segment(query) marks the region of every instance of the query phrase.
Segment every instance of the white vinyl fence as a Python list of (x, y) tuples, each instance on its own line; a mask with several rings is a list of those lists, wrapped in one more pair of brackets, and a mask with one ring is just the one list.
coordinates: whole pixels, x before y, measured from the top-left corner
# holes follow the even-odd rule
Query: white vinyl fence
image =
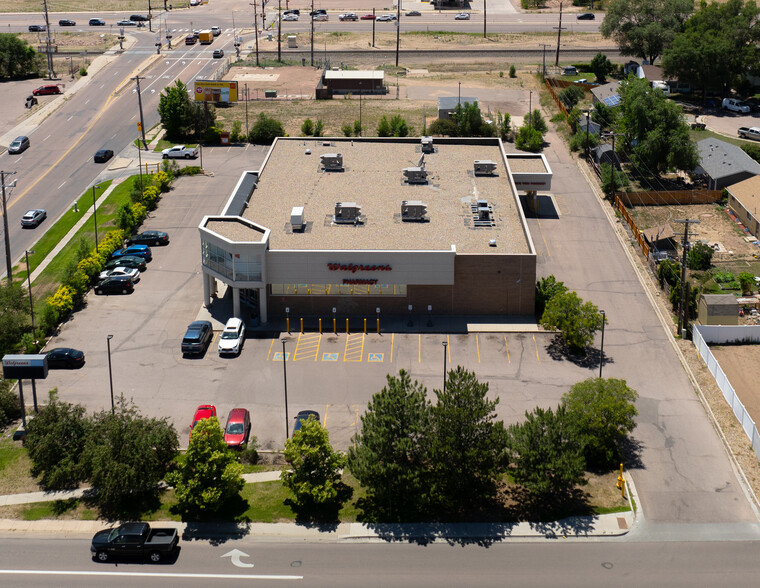
[(739, 344), (754, 343), (760, 342), (760, 326), (707, 326), (695, 325), (693, 331), (693, 343), (716, 381), (726, 400), (750, 441), (756, 454), (760, 459), (760, 435), (754, 422), (745, 408), (718, 362), (709, 348), (709, 343), (720, 344), (735, 343)]

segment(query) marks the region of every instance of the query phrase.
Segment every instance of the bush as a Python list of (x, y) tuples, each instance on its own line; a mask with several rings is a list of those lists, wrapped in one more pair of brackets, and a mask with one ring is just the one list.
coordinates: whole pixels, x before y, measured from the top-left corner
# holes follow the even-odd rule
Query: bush
[(217, 145), (221, 144), (221, 130), (218, 128), (213, 126), (206, 129), (204, 133), (204, 143), (212, 145)]
[(0, 380), (0, 426), (5, 426), (14, 420), (20, 417), (20, 408), (19, 397), (12, 390), (11, 381), (7, 380)]
[(363, 128), (360, 121), (355, 119), (353, 127), (353, 132), (355, 136), (361, 136)]
[(61, 285), (54, 294), (53, 296), (48, 298), (47, 301), (55, 310), (58, 317), (64, 316), (73, 310), (74, 304), (74, 297), (75, 293), (73, 289), (65, 285)]
[(516, 78), (516, 69), (514, 65), (510, 65), (509, 72), (509, 77), (512, 78)]
[(259, 456), (258, 451), (258, 441), (255, 436), (251, 435), (248, 443), (245, 448), (241, 450), (239, 457), (240, 457), (240, 463), (254, 465), (258, 463)]
[(181, 168), (177, 171), (176, 176), (182, 176), (186, 175), (189, 176), (193, 176), (202, 173), (202, 169), (198, 166), (188, 166)]
[(322, 120), (318, 119), (315, 124), (314, 127), (313, 136), (316, 137), (321, 137), (324, 131), (324, 124)]
[(308, 118), (304, 120), (301, 126), (301, 132), (303, 136), (312, 136), (314, 132), (314, 125), (311, 119)]
[(159, 191), (163, 193), (168, 191), (171, 183), (171, 176), (167, 173), (163, 171), (160, 171), (153, 175), (151, 181), (152, 185), (159, 189)]
[(457, 136), (457, 126), (454, 120), (448, 119), (436, 119), (428, 126), (428, 135), (447, 136)]
[(708, 270), (711, 266), (711, 262), (714, 252), (713, 248), (701, 242), (696, 242), (689, 250), (687, 256), (687, 266), (693, 270)]
[(585, 93), (581, 87), (576, 85), (571, 85), (562, 90), (559, 94), (559, 98), (568, 109), (572, 109), (585, 97)]
[(230, 140), (233, 142), (240, 142), (242, 135), (242, 122), (238, 120), (233, 121), (232, 129), (230, 133)]
[(548, 131), (548, 127), (541, 113), (538, 109), (534, 109), (531, 113), (528, 113), (524, 120), (524, 126), (530, 126), (538, 131), (542, 134), (544, 134)]
[(80, 76), (83, 77), (87, 76), (88, 74), (88, 73), (87, 69), (83, 66), (82, 66), (79, 71)]
[(533, 127), (523, 126), (518, 131), (515, 141), (515, 146), (521, 150), (531, 152), (540, 152), (543, 146), (543, 137), (540, 131)]
[(120, 229), (128, 233), (132, 232), (136, 225), (133, 209), (131, 204), (124, 202), (117, 211), (116, 219), (116, 223), (119, 228)]
[(285, 134), (281, 121), (269, 117), (262, 112), (258, 116), (249, 134), (248, 138), (251, 143), (258, 144), (263, 144), (270, 145), (278, 137), (285, 136)]
[(584, 130), (581, 130), (573, 135), (570, 142), (570, 147), (572, 151), (582, 151), (585, 153), (587, 146), (589, 150), (597, 147), (600, 143), (599, 135), (595, 133), (588, 133)]
[(341, 128), (342, 132), (345, 137), (351, 137), (353, 133), (353, 129), (352, 125), (348, 124), (344, 124)]
[(149, 210), (155, 209), (158, 200), (160, 195), (160, 192), (158, 188), (154, 186), (149, 186), (144, 190), (143, 195), (142, 204)]

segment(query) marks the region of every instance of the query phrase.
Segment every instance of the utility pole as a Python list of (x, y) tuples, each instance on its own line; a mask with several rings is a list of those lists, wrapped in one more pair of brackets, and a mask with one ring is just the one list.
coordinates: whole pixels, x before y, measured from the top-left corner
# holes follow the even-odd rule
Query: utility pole
[(560, 49), (561, 36), (562, 26), (562, 2), (560, 2), (559, 25), (557, 28), (558, 32), (557, 50), (556, 51), (555, 67), (559, 66), (558, 65)]
[(586, 119), (586, 150), (585, 148), (587, 162), (589, 159), (589, 117), (591, 110), (589, 109), (585, 109)]
[(310, 63), (311, 67), (314, 67), (314, 0), (311, 1), (310, 26)]
[[(2, 203), (3, 213), (4, 235), (8, 285), (12, 286), (12, 268), (10, 244), (8, 225), (8, 218), (6, 204), (6, 193), (5, 176), (6, 174), (11, 175), (17, 172), (5, 172), (0, 169), (0, 184), (2, 192)], [(8, 187), (10, 188), (15, 186), (17, 180), (14, 180)]]
[(611, 168), (612, 200), (614, 201), (615, 192), (616, 174), (616, 168), (617, 158), (615, 148), (615, 136), (623, 136), (623, 133), (616, 133), (611, 132), (602, 134), (603, 138), (612, 137), (612, 157)]
[(396, 26), (397, 32), (396, 47), (395, 66), (398, 67), (399, 65), (399, 58), (400, 36), (400, 29), (401, 7), (401, 0), (397, 0), (397, 13)]
[(376, 20), (375, 18), (376, 14), (376, 10), (373, 6), (372, 13), (373, 16), (372, 21), (372, 46), (374, 49), (375, 45), (375, 26)]
[(53, 60), (51, 50), (51, 35), (47, 4), (47, 0), (43, 0), (43, 4), (46, 27), (46, 35), (47, 39), (46, 46), (46, 52), (48, 67), (48, 79), (52, 80), (55, 76), (53, 65)]
[(148, 0), (148, 16), (149, 28), (149, 32), (153, 32), (152, 29), (152, 9), (150, 0)]
[(142, 105), (141, 101), (140, 80), (141, 79), (139, 76), (135, 76), (134, 80), (135, 79), (137, 87), (137, 92), (138, 102), (140, 117), (140, 128), (143, 142), (146, 152), (148, 149), (145, 133), (145, 126), (144, 122)]
[(688, 306), (686, 283), (686, 276), (687, 256), (689, 248), (688, 231), (690, 223), (697, 224), (701, 221), (688, 219), (674, 219), (674, 222), (684, 224), (684, 233), (682, 241), (682, 251), (683, 249), (681, 268), (681, 283), (680, 304), (678, 320), (678, 334), (685, 334), (688, 328)]
[(278, 0), (278, 37), (277, 44), (278, 58), (278, 62), (281, 62), (281, 25), (282, 19), (281, 4), (281, 0)]
[(484, 23), (483, 34), (484, 38), (487, 38), (487, 0), (484, 0)]
[(541, 44), (542, 48), (543, 48), (542, 63), (542, 82), (545, 82), (546, 70), (545, 60), (546, 48), (550, 45), (546, 44)]
[(256, 65), (258, 67), (260, 66), (259, 57), (259, 41), (258, 26), (257, 7), (255, 1), (249, 4), (253, 6), (254, 12), (255, 41)]

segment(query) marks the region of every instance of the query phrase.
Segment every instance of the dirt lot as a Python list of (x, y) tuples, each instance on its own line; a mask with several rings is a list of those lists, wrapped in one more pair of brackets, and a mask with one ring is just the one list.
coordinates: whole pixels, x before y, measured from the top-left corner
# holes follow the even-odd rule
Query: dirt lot
[(733, 345), (729, 346), (713, 346), (711, 350), (723, 369), (731, 384), (755, 423), (760, 423), (760, 389), (758, 389), (756, 368), (760, 363), (760, 345)]

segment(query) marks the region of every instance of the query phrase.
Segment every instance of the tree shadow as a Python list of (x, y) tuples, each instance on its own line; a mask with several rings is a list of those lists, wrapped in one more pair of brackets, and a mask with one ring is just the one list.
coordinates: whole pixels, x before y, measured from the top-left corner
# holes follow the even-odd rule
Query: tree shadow
[(627, 435), (621, 442), (621, 458), (627, 469), (646, 469), (641, 457), (644, 447), (643, 443), (639, 440), (631, 435)]
[(291, 498), (285, 499), (284, 503), (292, 509), (296, 516), (296, 524), (312, 529), (316, 529), (322, 532), (331, 532), (336, 531), (340, 522), (339, 512), (343, 507), (353, 496), (353, 488), (341, 482), (336, 485), (337, 493), (336, 499), (323, 503), (316, 503), (298, 504)]
[(89, 489), (84, 492), (81, 500), (87, 507), (97, 509), (100, 517), (110, 523), (127, 520), (140, 520), (143, 514), (158, 511), (162, 505), (162, 496), (166, 489), (158, 487), (142, 491), (132, 491), (124, 493), (115, 500), (105, 500), (99, 493), (98, 489)]
[[(586, 347), (583, 354), (579, 353), (569, 347), (560, 334), (556, 334), (549, 344), (545, 348), (550, 357), (556, 361), (568, 361), (580, 367), (588, 369), (598, 369), (601, 356), (600, 350), (594, 347)], [(603, 359), (603, 367), (614, 363), (614, 359), (609, 355), (605, 353)]]
[(180, 516), (186, 524), (182, 539), (186, 541), (207, 541), (212, 545), (219, 545), (231, 540), (242, 538), (249, 534), (251, 521), (246, 514), (250, 506), (247, 500), (240, 495), (236, 494), (224, 502), (219, 509), (214, 512), (204, 512), (182, 509), (177, 505), (171, 507), (169, 512)]

